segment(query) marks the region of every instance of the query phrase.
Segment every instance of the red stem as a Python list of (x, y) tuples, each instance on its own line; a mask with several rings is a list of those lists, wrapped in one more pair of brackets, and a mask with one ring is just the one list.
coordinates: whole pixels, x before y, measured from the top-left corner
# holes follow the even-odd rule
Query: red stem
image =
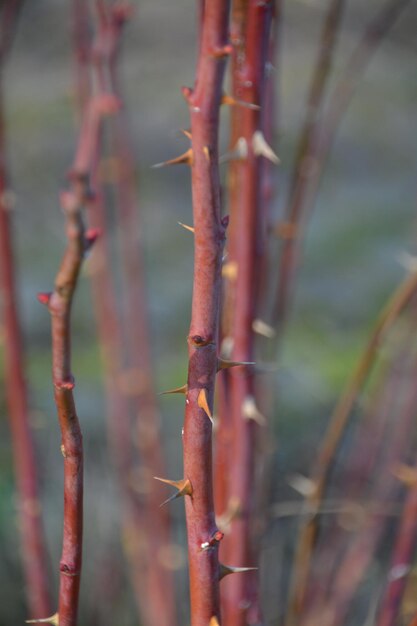
[(218, 166), (218, 132), (227, 39), (229, 0), (212, 0), (205, 3), (202, 21), (197, 76), (194, 91), (185, 90), (190, 107), (193, 159), (192, 172), (192, 188), (195, 237), (193, 294), (191, 323), (188, 340), (189, 352), (188, 388), (186, 402), (183, 442), (185, 478), (192, 483), (192, 497), (186, 497), (186, 510), (190, 584), (191, 626), (206, 626), (214, 616), (220, 621), (218, 542), (212, 540), (218, 531), (215, 523), (213, 499), (212, 464), (212, 424), (198, 400), (204, 395), (212, 409), (215, 379), (217, 368), (217, 346), (221, 284), (221, 262), (224, 244), (226, 224), (221, 222), (220, 205), (220, 188)]
[[(260, 270), (265, 249), (266, 221), (261, 199), (264, 159), (255, 152), (254, 145), (256, 134), (263, 131), (263, 108), (265, 101), (266, 73), (273, 8), (273, 1), (260, 3), (255, 0), (250, 0), (247, 7), (246, 26), (244, 34), (243, 61), (235, 67), (235, 97), (249, 104), (257, 104), (261, 109), (242, 108), (238, 120), (238, 133), (245, 141), (247, 148), (247, 158), (235, 164), (233, 196), (238, 210), (231, 213), (232, 238), (231, 245), (231, 259), (237, 263), (237, 274), (234, 293), (232, 333), (233, 341), (232, 360), (237, 361), (254, 361), (254, 336), (252, 328), (259, 294)], [(236, 368), (230, 371), (230, 408), (233, 424), (233, 435), (229, 482), (229, 496), (231, 500), (239, 503), (239, 517), (232, 521), (227, 555), (234, 566), (252, 566), (251, 524), (256, 495), (254, 479), (255, 453), (255, 442), (258, 427), (254, 420), (244, 413), (245, 404), (256, 397), (253, 371), (241, 368)], [(228, 592), (225, 607), (225, 622), (231, 626), (238, 626), (248, 623), (248, 606), (256, 583), (251, 575), (232, 576), (226, 583)]]
[(76, 626), (77, 616), (82, 554), (83, 500), (83, 455), (81, 430), (76, 412), (73, 394), (74, 381), (71, 371), (71, 332), (70, 321), (72, 301), (84, 254), (86, 244), (81, 216), (81, 208), (85, 204), (87, 193), (85, 177), (73, 175), (71, 190), (62, 194), (62, 203), (66, 218), (66, 232), (68, 242), (48, 305), (51, 316), (52, 342), (52, 371), (55, 400), (61, 432), (61, 449), (64, 459), (64, 523), (62, 552), (60, 564), (60, 578), (58, 614), (60, 626)]
[(33, 437), (29, 423), (29, 417), (27, 387), (24, 376), (23, 351), (21, 332), (18, 316), (13, 257), (10, 207), (7, 202), (8, 192), (5, 167), (5, 150), (3, 116), (0, 111), (0, 287), (2, 298), (2, 313), (5, 332), (4, 344), (5, 354), (5, 365), (4, 370), (6, 394), (12, 439), (13, 453), (19, 503), (19, 522), (21, 537), (21, 552), (23, 561), (29, 612), (31, 618), (42, 617), (50, 613), (50, 602), (48, 588), (47, 558), (40, 513), (41, 507), (39, 497), (36, 458)]

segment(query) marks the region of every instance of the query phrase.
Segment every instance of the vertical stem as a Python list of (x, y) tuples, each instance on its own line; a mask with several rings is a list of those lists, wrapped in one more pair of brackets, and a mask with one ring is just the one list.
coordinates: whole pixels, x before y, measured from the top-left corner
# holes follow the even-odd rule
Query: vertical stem
[[(266, 242), (266, 218), (261, 200), (264, 159), (258, 151), (256, 141), (263, 132), (263, 108), (265, 104), (267, 63), (274, 3), (249, 0), (244, 21), (243, 40), (238, 52), (240, 58), (234, 69), (234, 97), (248, 104), (239, 112), (237, 123), (239, 140), (246, 142), (247, 157), (233, 165), (233, 203), (231, 217), (231, 259), (237, 266), (234, 294), (232, 326), (233, 348), (232, 357), (234, 361), (254, 361), (254, 335), (252, 327), (259, 295), (260, 273)], [(253, 371), (236, 368), (230, 371), (230, 408), (233, 424), (233, 438), (229, 481), (230, 500), (238, 503), (239, 515), (231, 524), (227, 557), (234, 566), (247, 566), (252, 557), (251, 532), (252, 515), (256, 490), (254, 480), (255, 458), (255, 443), (258, 426), (246, 409), (248, 403), (256, 402), (256, 391)], [(232, 576), (226, 583), (228, 591), (225, 607), (225, 621), (232, 626), (247, 624), (250, 590), (255, 586), (253, 575)]]
[(66, 216), (67, 247), (55, 280), (54, 290), (50, 296), (48, 306), (51, 316), (52, 346), (52, 372), (55, 400), (61, 432), (61, 449), (64, 459), (64, 523), (62, 553), (60, 563), (60, 576), (58, 613), (60, 626), (76, 626), (82, 555), (83, 503), (83, 458), (82, 437), (73, 396), (74, 381), (71, 370), (71, 306), (84, 254), (86, 244), (80, 210), (86, 201), (87, 191), (85, 177), (73, 173), (71, 190), (62, 194), (62, 206)]
[(34, 443), (29, 423), (27, 390), (24, 373), (22, 340), (17, 308), (11, 233), (10, 207), (7, 200), (8, 196), (5, 167), (5, 150), (2, 112), (0, 113), (0, 288), (2, 299), (2, 313), (5, 332), (5, 387), (12, 439), (13, 452), (19, 504), (19, 522), (21, 537), (21, 552), (23, 561), (29, 612), (31, 617), (42, 617), (49, 614), (50, 610), (47, 569), (47, 558), (41, 521), (36, 462)]
[(220, 206), (220, 190), (218, 166), (218, 131), (225, 58), (229, 52), (227, 48), (227, 34), (229, 7), (229, 0), (212, 0), (205, 3), (203, 9), (197, 74), (194, 91), (184, 89), (190, 108), (193, 158), (192, 173), (192, 189), (195, 236), (193, 293), (191, 322), (188, 339), (189, 355), (188, 384), (183, 437), (185, 478), (191, 482), (192, 496), (186, 498), (186, 509), (192, 626), (206, 626), (214, 616), (220, 621), (218, 542), (212, 540), (217, 532), (214, 515), (212, 471), (212, 424), (201, 404), (201, 398), (205, 397), (212, 408), (217, 362), (217, 346), (221, 284), (221, 262), (227, 222), (221, 221)]

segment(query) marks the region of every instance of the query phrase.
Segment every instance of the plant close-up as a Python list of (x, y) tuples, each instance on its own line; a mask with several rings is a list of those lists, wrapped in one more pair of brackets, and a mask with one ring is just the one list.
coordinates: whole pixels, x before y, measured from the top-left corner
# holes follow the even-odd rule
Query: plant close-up
[(0, 13), (0, 624), (48, 623), (57, 626), (391, 626), (417, 625), (417, 347), (414, 316), (417, 307), (416, 186), (415, 0), (182, 0), (173, 2), (130, 0), (1, 0)]

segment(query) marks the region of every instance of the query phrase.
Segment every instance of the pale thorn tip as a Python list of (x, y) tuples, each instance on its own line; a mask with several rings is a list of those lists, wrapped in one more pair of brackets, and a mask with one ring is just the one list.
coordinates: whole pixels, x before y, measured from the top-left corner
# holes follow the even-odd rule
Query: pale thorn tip
[(256, 333), (265, 337), (271, 339), (275, 336), (276, 332), (274, 328), (262, 320), (259, 319), (255, 319), (252, 324), (252, 330)]
[(220, 563), (219, 566), (219, 580), (221, 580), (226, 576), (237, 573), (243, 573), (251, 571), (256, 571), (259, 569), (256, 567), (239, 567), (227, 566)]
[(309, 497), (313, 495), (316, 489), (316, 483), (311, 479), (298, 473), (296, 473), (287, 477), (287, 483), (297, 492), (304, 497)]
[(159, 393), (158, 395), (178, 394), (186, 394), (188, 390), (188, 387), (186, 383), (185, 385), (175, 388), (165, 391)]
[(202, 388), (199, 393), (197, 401), (198, 406), (204, 411), (211, 422), (213, 425), (213, 417), (208, 404), (207, 393), (206, 389)]
[(227, 358), (231, 356), (233, 351), (234, 343), (233, 337), (229, 336), (225, 336), (222, 341), (220, 351), (223, 356)]
[(192, 136), (190, 131), (186, 129), (181, 129), (181, 133), (190, 140), (192, 139)]
[(220, 626), (219, 623), (219, 622), (216, 616), (214, 616), (210, 619), (209, 626)]
[(280, 159), (269, 145), (266, 140), (261, 130), (257, 130), (254, 134), (252, 138), (252, 147), (255, 155), (264, 157), (270, 161), (275, 164), (280, 164)]
[(203, 152), (206, 159), (209, 164), (211, 159), (210, 156), (210, 150), (208, 146), (204, 146), (203, 148)]
[(266, 418), (259, 410), (256, 404), (254, 396), (248, 395), (244, 400), (242, 404), (242, 414), (245, 419), (252, 420), (259, 424), (260, 426), (264, 426), (267, 422)]
[(177, 223), (182, 227), (187, 230), (193, 233), (195, 232), (195, 231), (194, 227), (190, 226), (179, 221)]
[(246, 159), (248, 155), (248, 145), (246, 140), (244, 137), (240, 137), (237, 141), (235, 147), (230, 151), (219, 157), (219, 162), (220, 164), (228, 162), (232, 160), (237, 160), (241, 161)]
[(59, 626), (59, 615), (57, 611), (55, 614), (49, 617), (45, 618), (33, 619), (25, 620), (25, 623), (34, 623), (32, 624), (41, 623), (48, 623), (53, 625), (54, 626)]
[(256, 363), (254, 362), (238, 361), (233, 361), (225, 360), (221, 358), (218, 359), (217, 371), (220, 371), (224, 369), (227, 369), (240, 366), (247, 366), (256, 365)]
[(398, 254), (397, 259), (399, 263), (407, 272), (412, 273), (417, 272), (417, 256), (414, 256), (409, 253), (405, 251), (403, 251)]

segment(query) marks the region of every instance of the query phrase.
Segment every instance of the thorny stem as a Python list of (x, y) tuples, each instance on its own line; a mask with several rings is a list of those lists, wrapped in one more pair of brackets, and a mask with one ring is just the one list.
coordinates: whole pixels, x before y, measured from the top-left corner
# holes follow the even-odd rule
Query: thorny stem
[(62, 553), (60, 563), (60, 577), (58, 613), (60, 626), (76, 626), (82, 557), (83, 501), (83, 460), (82, 437), (73, 396), (74, 381), (71, 371), (71, 332), (70, 319), (72, 302), (86, 246), (81, 211), (86, 202), (88, 192), (85, 178), (73, 172), (71, 190), (62, 193), (62, 205), (66, 219), (67, 246), (55, 282), (54, 290), (49, 299), (48, 306), (51, 316), (52, 344), (52, 371), (55, 400), (61, 432), (61, 449), (64, 459), (64, 524)]
[[(268, 52), (274, 3), (250, 0), (243, 16), (243, 39), (236, 43), (239, 57), (234, 67), (234, 97), (248, 104), (257, 105), (259, 109), (242, 107), (234, 131), (240, 141), (245, 141), (247, 156), (233, 165), (233, 187), (231, 221), (231, 238), (230, 261), (236, 263), (237, 275), (235, 279), (232, 315), (233, 361), (254, 361), (254, 336), (252, 326), (259, 294), (260, 270), (266, 243), (266, 221), (261, 200), (264, 158), (257, 150), (256, 138), (264, 131), (263, 118)], [(254, 479), (255, 459), (255, 439), (258, 427), (253, 419), (245, 413), (246, 403), (255, 401), (254, 372), (240, 367), (230, 371), (230, 404), (228, 408), (232, 414), (233, 434), (229, 481), (229, 499), (239, 503), (239, 516), (232, 521), (227, 556), (230, 562), (238, 566), (251, 565), (252, 554), (251, 527), (256, 488)], [(232, 576), (227, 583), (228, 594), (225, 599), (225, 623), (235, 626), (252, 622), (249, 612), (259, 612), (249, 599), (256, 586), (253, 576)], [(238, 10), (244, 8), (238, 3)], [(259, 614), (254, 618), (259, 622)]]
[[(372, 333), (365, 350), (357, 366), (330, 419), (328, 428), (321, 443), (315, 466), (312, 473), (312, 479), (314, 487), (311, 494), (307, 496), (307, 505), (314, 511), (318, 511), (322, 503), (328, 481), (338, 449), (347, 425), (349, 417), (360, 390), (367, 379), (376, 359), (380, 345), (400, 315), (417, 291), (417, 274), (413, 273), (407, 276), (394, 293), (381, 314)], [(301, 526), (298, 537), (297, 546), (289, 598), (288, 624), (292, 624), (302, 610), (312, 555), (316, 539), (318, 527), (318, 519), (316, 514), (312, 514), (311, 518)]]
[(204, 3), (200, 39), (200, 47), (194, 91), (186, 90), (190, 110), (193, 158), (192, 175), (193, 214), (195, 231), (194, 274), (191, 324), (188, 338), (189, 364), (183, 440), (184, 456), (184, 476), (192, 483), (192, 497), (186, 496), (186, 509), (192, 626), (206, 626), (214, 616), (220, 621), (218, 541), (211, 541), (217, 532), (214, 513), (212, 471), (212, 424), (198, 399), (204, 393), (211, 410), (217, 366), (217, 346), (221, 284), (221, 262), (227, 222), (221, 221), (218, 161), (218, 139), (219, 113), (222, 95), (222, 84), (225, 66), (229, 5), (228, 0), (213, 0)]
[[(2, 317), (5, 333), (4, 341), (5, 363), (4, 371), (6, 395), (12, 438), (13, 453), (19, 504), (19, 522), (21, 537), (21, 549), (29, 613), (32, 618), (41, 617), (51, 612), (48, 585), (47, 558), (41, 521), (35, 449), (29, 422), (28, 394), (24, 374), (23, 349), (17, 304), (12, 238), (11, 214), (13, 201), (8, 187), (6, 161), (6, 146), (4, 122), (2, 85), (0, 83), (0, 290), (2, 302)], [(3, 68), (7, 53), (10, 47), (17, 17), (22, 2), (9, 1), (4, 3), (0, 16), (0, 82), (3, 78)]]
[(305, 152), (304, 157), (298, 160), (298, 184), (291, 187), (293, 193), (289, 202), (289, 214), (284, 223), (277, 226), (277, 235), (283, 239), (283, 246), (275, 308), (273, 315), (273, 323), (278, 325), (278, 333), (280, 334), (290, 305), (292, 287), (299, 258), (303, 233), (305, 229), (303, 223), (307, 218), (316, 200), (322, 175), (337, 132), (361, 78), (379, 45), (411, 0), (388, 0), (369, 24), (347, 63), (332, 92), (326, 109), (309, 127), (309, 153)]

